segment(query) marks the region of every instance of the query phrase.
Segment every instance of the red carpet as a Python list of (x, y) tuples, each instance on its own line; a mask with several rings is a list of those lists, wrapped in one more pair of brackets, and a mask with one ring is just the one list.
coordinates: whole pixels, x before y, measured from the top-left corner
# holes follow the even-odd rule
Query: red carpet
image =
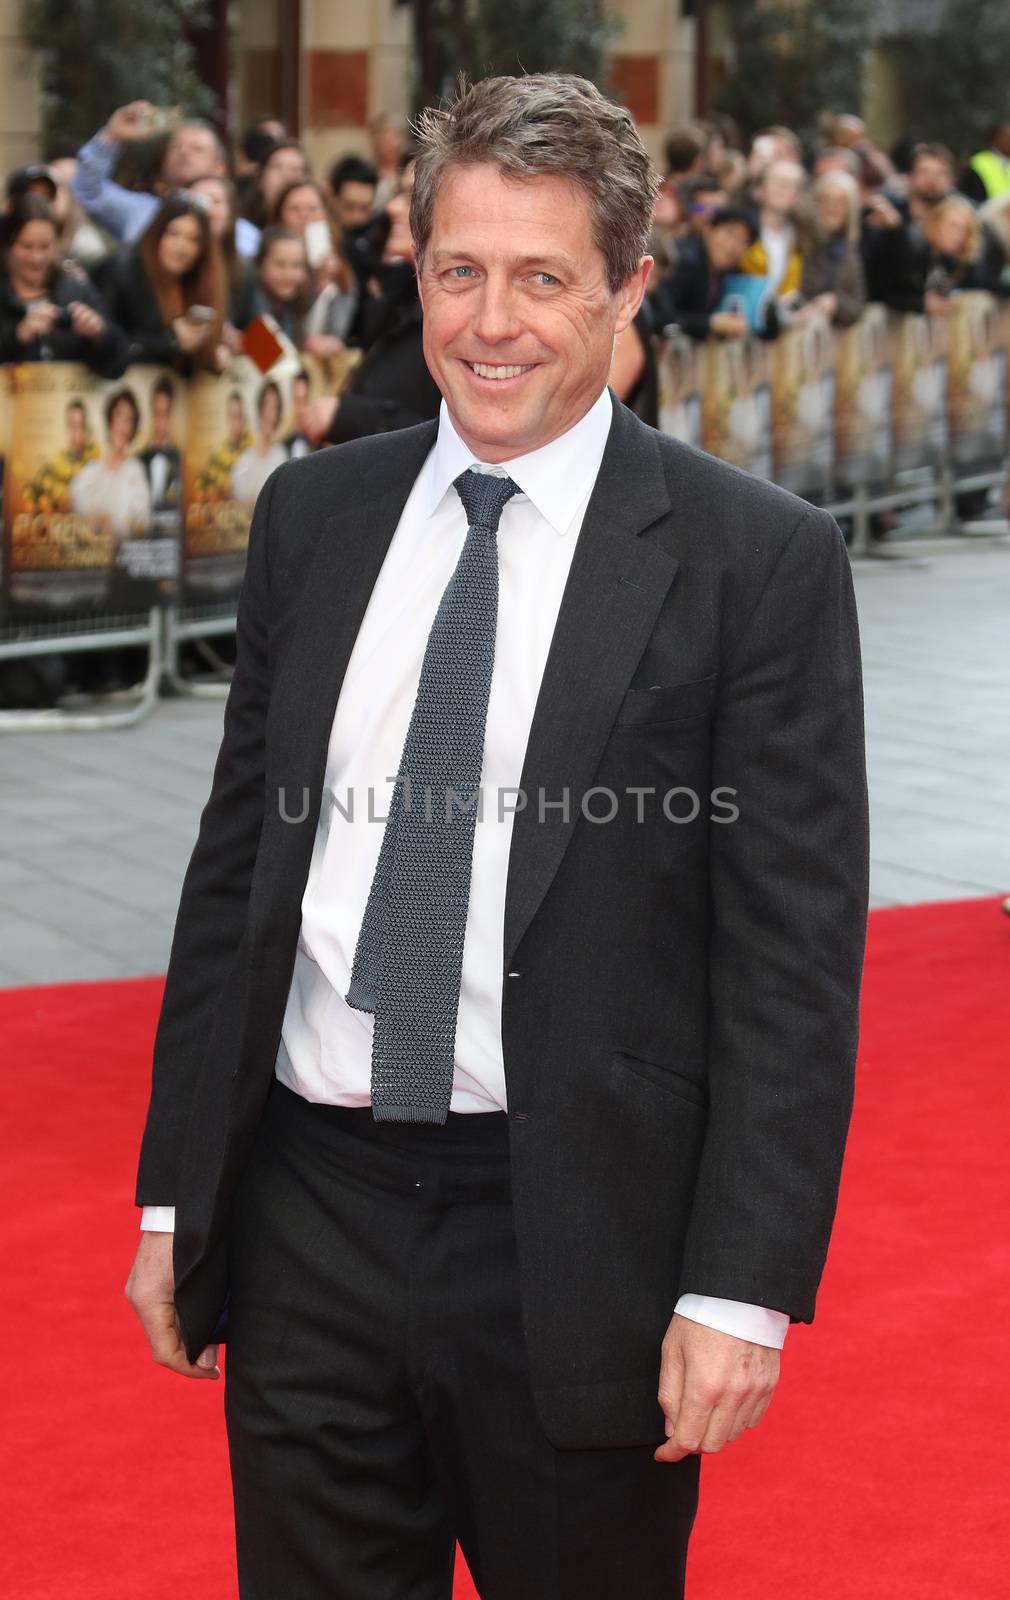
[[(1005, 1373), (1010, 1311), (1010, 1221), (1007, 1204), (1010, 924), (989, 900), (877, 912), (871, 919), (859, 1091), (836, 1231), (815, 1325), (789, 1334), (779, 1392), (760, 1428), (702, 1466), (702, 1503), (690, 1561), (689, 1600), (993, 1600), (1007, 1592), (1007, 1503), (1010, 1491)], [(3, 1155), (0, 1198), (7, 1247), (0, 1267), (6, 1326), (3, 1395), (5, 1537), (0, 1543), (0, 1595), (16, 1600), (232, 1600), (235, 1594), (221, 1385), (187, 1384), (151, 1366), (122, 1292), (136, 1240), (132, 1187), (160, 984), (158, 980), (0, 993)], [(455, 1600), (475, 1594), (461, 1566)]]

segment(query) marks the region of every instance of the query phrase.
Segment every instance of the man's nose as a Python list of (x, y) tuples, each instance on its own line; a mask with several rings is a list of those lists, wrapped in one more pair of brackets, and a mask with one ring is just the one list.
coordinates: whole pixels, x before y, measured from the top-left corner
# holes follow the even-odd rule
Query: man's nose
[(476, 337), (487, 343), (497, 343), (516, 336), (521, 331), (512, 294), (508, 285), (487, 281), (482, 288), (473, 324), (473, 331)]

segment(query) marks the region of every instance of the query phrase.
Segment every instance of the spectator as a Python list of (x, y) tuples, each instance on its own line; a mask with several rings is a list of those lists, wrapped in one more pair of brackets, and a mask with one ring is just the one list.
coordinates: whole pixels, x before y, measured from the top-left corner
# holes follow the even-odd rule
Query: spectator
[(892, 171), (888, 158), (878, 151), (867, 150), (863, 154), (859, 181), (861, 200), (861, 250), (868, 301), (896, 308), (893, 298), (907, 268), (909, 243), (904, 215), (884, 191)]
[(212, 235), (208, 211), (200, 201), (182, 193), (163, 202), (135, 245), (121, 252), (102, 270), (101, 280), (113, 318), (125, 329), (130, 345), (130, 361), (172, 366), (185, 375), (199, 369), (219, 370), (228, 356), (221, 339), (227, 306), (227, 286), (220, 252)]
[(232, 497), (250, 508), (272, 471), (288, 459), (287, 451), (277, 438), (281, 422), (283, 407), (281, 392), (276, 382), (269, 379), (261, 385), (257, 399), (258, 431), (251, 445), (240, 454), (232, 469), (231, 476)]
[(372, 215), (377, 216), (385, 212), (388, 202), (399, 193), (401, 171), (408, 147), (406, 128), (401, 120), (382, 112), (371, 121), (369, 129), (372, 147), (373, 164), (377, 173), (377, 181), (372, 208)]
[(728, 198), (715, 177), (709, 173), (702, 173), (682, 185), (681, 192), (688, 236), (701, 234), (708, 219), (714, 212), (727, 204)]
[(982, 233), (979, 218), (971, 202), (959, 194), (949, 194), (924, 218), (923, 227), (927, 249), (922, 264), (924, 275), (924, 309), (932, 315), (947, 315), (951, 308), (951, 297), (958, 291), (984, 287), (982, 264)]
[(824, 314), (837, 328), (849, 327), (858, 320), (866, 304), (866, 290), (860, 246), (861, 207), (859, 186), (855, 179), (840, 170), (830, 170), (816, 179), (811, 190), (819, 226), (804, 259), (801, 288), (806, 304), (799, 314), (800, 319), (813, 310)]
[(935, 142), (927, 143), (923, 142), (915, 146), (908, 175), (904, 213), (911, 228), (913, 243), (922, 238), (923, 218), (955, 189), (955, 164), (953, 155), (945, 145)]
[(80, 264), (86, 271), (108, 254), (108, 242), (106, 236), (88, 219), (72, 191), (73, 180), (77, 169), (76, 147), (72, 143), (58, 141), (48, 149), (46, 167), (55, 184), (55, 195), (52, 206), (59, 230), (59, 252), (62, 260)]
[(755, 225), (749, 212), (742, 208), (726, 206), (715, 212), (708, 218), (701, 236), (688, 241), (682, 246), (674, 272), (659, 285), (650, 297), (657, 330), (675, 323), (692, 339), (703, 340), (710, 336), (735, 337), (747, 332), (747, 322), (742, 314), (718, 309), (724, 294), (726, 277), (740, 270), (742, 259), (756, 237)]
[(227, 287), (228, 303), (224, 333), (225, 341), (232, 350), (241, 350), (240, 330), (244, 329), (255, 314), (253, 304), (256, 286), (256, 266), (238, 252), (236, 238), (238, 195), (235, 187), (226, 177), (207, 175), (194, 180), (186, 192), (202, 203), (207, 210), (211, 232), (220, 252)]
[(442, 398), (424, 360), (421, 309), (413, 263), (409, 211), (413, 179), (412, 162), (408, 161), (403, 171), (401, 191), (388, 203), (386, 236), (370, 292), (364, 297), (358, 323), (358, 338), (366, 353), (339, 397), (328, 396), (313, 404), (314, 437), (326, 443), (338, 443), (435, 418)]
[(654, 211), (652, 232), (648, 249), (654, 260), (653, 281), (659, 281), (672, 270), (676, 262), (680, 237), (684, 234), (686, 221), (679, 187), (671, 179), (664, 179), (659, 185)]
[[(226, 151), (214, 129), (208, 123), (193, 119), (183, 121), (171, 135), (166, 146), (153, 193), (126, 189), (111, 178), (124, 143), (136, 143), (150, 137), (150, 117), (155, 108), (145, 101), (136, 101), (117, 110), (98, 134), (80, 150), (72, 191), (89, 216), (117, 240), (128, 245), (136, 241), (153, 219), (163, 195), (186, 186), (196, 178), (210, 174), (227, 175)], [(258, 231), (246, 219), (239, 219), (236, 228), (237, 247), (243, 255), (254, 256), (258, 243)]]
[(630, 324), (617, 336), (609, 382), (616, 396), (648, 425), (659, 428), (659, 394), (658, 371), (654, 343), (654, 317), (650, 304), (646, 299)]
[[(328, 359), (342, 354), (345, 347), (344, 340), (358, 304), (354, 274), (344, 255), (330, 214), (325, 191), (312, 180), (303, 179), (288, 186), (278, 198), (275, 215), (278, 225), (296, 232), (305, 238), (309, 265), (310, 306), (306, 315), (303, 348), (321, 359)], [(328, 231), (329, 252), (324, 258), (313, 260), (309, 245), (308, 229), (322, 223)]]
[(747, 162), (742, 152), (734, 148), (727, 148), (715, 171), (720, 186), (730, 199), (730, 203), (739, 203), (746, 193), (747, 179)]
[(704, 165), (705, 141), (699, 129), (689, 127), (673, 131), (665, 140), (664, 151), (667, 179), (678, 185), (701, 172)]
[(959, 189), (973, 202), (981, 204), (1010, 192), (1010, 121), (1001, 121), (993, 126), (989, 132), (986, 148), (974, 154), (960, 180)]
[(978, 216), (982, 231), (982, 256), (981, 269), (985, 287), (991, 292), (1005, 298), (1010, 296), (1010, 190), (986, 203), (979, 211)]
[(247, 214), (259, 229), (273, 222), (279, 197), (289, 186), (309, 176), (308, 160), (304, 148), (297, 139), (285, 138), (275, 144), (264, 159), (254, 193), (248, 205)]
[(895, 311), (942, 316), (950, 312), (952, 295), (959, 290), (984, 287), (981, 225), (972, 203), (960, 194), (950, 194), (924, 215), (921, 235), (905, 229), (902, 236), (903, 249), (891, 282), (887, 286), (885, 304)]
[(803, 247), (807, 242), (806, 231), (801, 226), (798, 213), (806, 182), (805, 170), (795, 162), (776, 159), (768, 165), (755, 191), (758, 208), (758, 237), (746, 252), (741, 263), (742, 273), (765, 278), (769, 300), (781, 300), (799, 293), (803, 274)]
[(233, 166), (234, 178), (240, 213), (245, 216), (248, 205), (255, 204), (259, 179), (263, 163), (278, 144), (287, 137), (287, 131), (283, 123), (271, 116), (260, 119), (246, 130), (235, 150)]
[(57, 181), (46, 165), (34, 164), (13, 171), (8, 178), (6, 188), (9, 205), (29, 194), (38, 194), (53, 207), (57, 197)]
[(840, 171), (858, 181), (862, 170), (862, 159), (853, 149), (841, 146), (828, 146), (821, 150), (815, 158), (813, 166), (813, 175), (815, 179), (829, 172)]
[(83, 362), (103, 378), (117, 378), (127, 365), (127, 341), (110, 316), (87, 278), (73, 274), (59, 264), (57, 220), (43, 196), (29, 191), (0, 221), (0, 360), (6, 363), (49, 361)]
[(263, 234), (256, 264), (257, 278), (253, 306), (254, 315), (270, 314), (293, 344), (300, 347), (304, 336), (304, 322), (308, 301), (308, 286), (309, 278), (303, 237), (294, 230), (278, 227), (268, 227)]
[(365, 226), (372, 214), (378, 175), (374, 166), (356, 156), (348, 155), (335, 162), (329, 174), (329, 183), (332, 199), (332, 212), (338, 226), (344, 232)]
[(333, 228), (326, 194), (322, 187), (309, 177), (302, 176), (289, 182), (277, 195), (268, 218), (270, 225), (284, 227), (303, 235), (307, 227), (314, 222), (325, 222), (328, 228)]

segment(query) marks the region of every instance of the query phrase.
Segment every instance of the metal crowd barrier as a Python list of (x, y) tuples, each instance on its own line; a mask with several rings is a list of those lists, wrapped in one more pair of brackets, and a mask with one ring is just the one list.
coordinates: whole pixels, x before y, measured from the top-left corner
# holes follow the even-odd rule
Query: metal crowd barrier
[(118, 649), (133, 646), (147, 648), (147, 663), (143, 679), (135, 687), (86, 698), (85, 705), (35, 709), (0, 709), (0, 731), (24, 732), (109, 729), (134, 725), (148, 715), (156, 703), (162, 678), (163, 656), (161, 612), (155, 607), (145, 616), (104, 616), (86, 620), (54, 620), (0, 623), (0, 663), (58, 654)]

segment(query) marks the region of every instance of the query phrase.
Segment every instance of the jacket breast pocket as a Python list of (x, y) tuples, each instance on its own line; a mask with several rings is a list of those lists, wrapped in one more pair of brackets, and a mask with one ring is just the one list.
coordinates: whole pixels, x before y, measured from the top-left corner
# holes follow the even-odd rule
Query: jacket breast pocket
[(667, 686), (657, 685), (644, 688), (632, 688), (627, 691), (617, 713), (614, 726), (629, 725), (656, 724), (684, 721), (705, 716), (710, 712), (715, 700), (717, 673), (703, 678)]

